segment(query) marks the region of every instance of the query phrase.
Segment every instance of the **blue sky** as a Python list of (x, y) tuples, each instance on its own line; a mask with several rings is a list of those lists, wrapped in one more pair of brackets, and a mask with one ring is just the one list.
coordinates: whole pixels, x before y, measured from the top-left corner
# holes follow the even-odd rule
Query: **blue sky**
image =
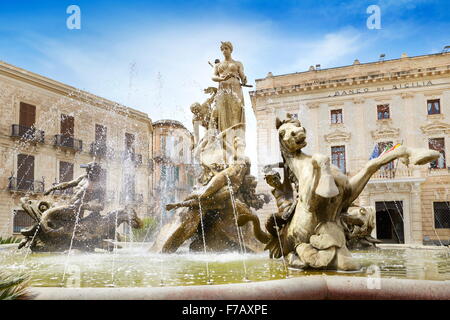
[[(376, 61), (381, 53), (385, 53), (387, 58), (398, 58), (404, 52), (411, 56), (439, 52), (446, 45), (450, 45), (450, 1), (422, 0), (321, 1), (317, 0), (291, 1), (160, 1), (88, 1), (36, 0), (22, 1), (0, 0), (0, 59), (12, 64), (88, 91), (148, 113), (153, 120), (172, 118), (183, 122), (190, 128), (189, 104), (206, 99), (201, 90), (212, 84), (210, 78), (211, 70), (206, 61), (221, 58), (220, 41), (232, 41), (235, 48), (232, 57), (243, 62), (250, 83), (271, 71), (274, 75), (307, 70), (310, 65), (321, 64), (322, 68), (351, 64), (356, 57), (362, 62)], [(81, 30), (69, 30), (66, 26), (66, 8), (73, 3), (81, 8)], [(367, 7), (374, 4), (379, 5), (381, 12), (381, 30), (370, 30), (366, 27)], [(249, 142), (254, 140), (255, 122), (247, 95), (246, 113), (249, 124)]]

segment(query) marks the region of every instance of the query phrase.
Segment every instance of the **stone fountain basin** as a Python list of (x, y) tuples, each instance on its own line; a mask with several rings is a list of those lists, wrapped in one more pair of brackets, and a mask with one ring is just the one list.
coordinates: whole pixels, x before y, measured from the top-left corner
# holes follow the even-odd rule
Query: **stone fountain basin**
[(31, 288), (36, 300), (370, 300), (380, 299), (385, 300), (413, 299), (428, 300), (450, 300), (450, 281), (417, 280), (405, 279), (381, 279), (379, 289), (372, 289), (368, 287), (368, 279), (363, 277), (333, 276), (305, 276), (304, 277), (242, 284), (205, 285), (193, 286), (134, 288)]
[[(364, 266), (360, 272), (349, 273), (326, 271), (314, 271), (288, 270), (288, 279), (283, 261), (267, 259), (267, 253), (242, 255), (238, 253), (210, 254), (193, 254), (186, 252), (176, 254), (164, 255), (148, 253), (141, 244), (125, 245), (115, 253), (99, 252), (94, 253), (50, 254), (27, 254), (12, 247), (0, 247), (0, 264), (3, 270), (17, 273), (26, 272), (31, 275), (32, 292), (36, 294), (36, 299), (138, 299), (211, 299), (228, 300), (263, 299), (267, 300), (276, 299), (450, 299), (450, 253), (448, 248), (409, 248), (405, 245), (400, 248), (353, 252), (354, 257)], [(213, 285), (207, 285), (208, 273)], [(245, 274), (250, 282), (245, 281)]]

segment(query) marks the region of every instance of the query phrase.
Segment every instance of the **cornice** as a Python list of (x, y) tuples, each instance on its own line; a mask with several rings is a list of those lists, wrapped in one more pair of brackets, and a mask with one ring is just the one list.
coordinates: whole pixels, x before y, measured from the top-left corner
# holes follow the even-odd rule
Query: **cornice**
[(55, 94), (64, 96), (70, 99), (74, 99), (105, 110), (109, 111), (113, 110), (114, 112), (124, 116), (130, 117), (137, 120), (149, 122), (151, 127), (151, 120), (147, 114), (120, 104), (76, 88), (37, 74), (0, 61), (0, 75), (4, 76), (7, 78), (12, 79), (29, 84), (36, 87), (55, 93)]
[(392, 127), (392, 125), (391, 121), (379, 120), (377, 124), (377, 129), (370, 132), (374, 140), (378, 140), (390, 138), (396, 138), (398, 137), (400, 133), (400, 129)]
[(450, 124), (440, 121), (435, 121), (433, 122), (428, 124), (420, 127), (421, 131), (426, 135), (431, 136), (429, 135), (448, 134), (450, 133)]
[[(358, 85), (380, 85), (383, 83), (388, 83), (394, 81), (410, 81), (414, 82), (420, 79), (427, 79), (439, 76), (444, 77), (450, 77), (450, 68), (443, 66), (438, 67), (423, 69), (417, 68), (403, 71), (387, 72), (381, 73), (374, 75), (369, 75), (369, 74), (353, 78), (349, 77), (338, 79), (332, 79), (326, 80), (326, 78), (319, 80), (312, 80), (303, 82), (299, 84), (262, 89), (257, 89), (250, 92), (250, 95), (253, 99), (257, 97), (294, 93), (309, 93), (313, 91), (328, 90), (340, 90), (346, 87), (350, 87)], [(400, 88), (403, 89), (410, 89), (408, 88)]]
[(349, 141), (351, 137), (351, 133), (346, 132), (339, 129), (337, 129), (332, 132), (326, 135), (324, 135), (324, 138), (328, 143), (345, 142)]

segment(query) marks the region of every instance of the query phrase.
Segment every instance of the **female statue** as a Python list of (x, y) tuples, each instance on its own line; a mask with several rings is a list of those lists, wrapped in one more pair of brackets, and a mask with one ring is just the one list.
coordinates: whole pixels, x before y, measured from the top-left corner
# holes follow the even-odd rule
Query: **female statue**
[(231, 56), (233, 49), (231, 42), (221, 42), (221, 50), (224, 56), (224, 61), (215, 64), (213, 74), (212, 80), (219, 83), (218, 91), (215, 97), (215, 105), (212, 111), (212, 121), (216, 121), (216, 127), (220, 133), (221, 132), (236, 125), (241, 124), (240, 128), (242, 129), (245, 123), (244, 100), (241, 86), (247, 84), (247, 79), (244, 73), (242, 63), (238, 61), (233, 60)]

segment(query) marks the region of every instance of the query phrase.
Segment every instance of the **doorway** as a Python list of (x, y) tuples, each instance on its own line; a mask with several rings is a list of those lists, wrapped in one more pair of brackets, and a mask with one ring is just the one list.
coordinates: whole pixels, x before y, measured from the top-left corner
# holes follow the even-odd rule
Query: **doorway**
[(381, 201), (375, 203), (376, 209), (376, 225), (377, 239), (378, 239), (386, 243), (404, 243), (404, 232), (403, 209), (403, 201)]

